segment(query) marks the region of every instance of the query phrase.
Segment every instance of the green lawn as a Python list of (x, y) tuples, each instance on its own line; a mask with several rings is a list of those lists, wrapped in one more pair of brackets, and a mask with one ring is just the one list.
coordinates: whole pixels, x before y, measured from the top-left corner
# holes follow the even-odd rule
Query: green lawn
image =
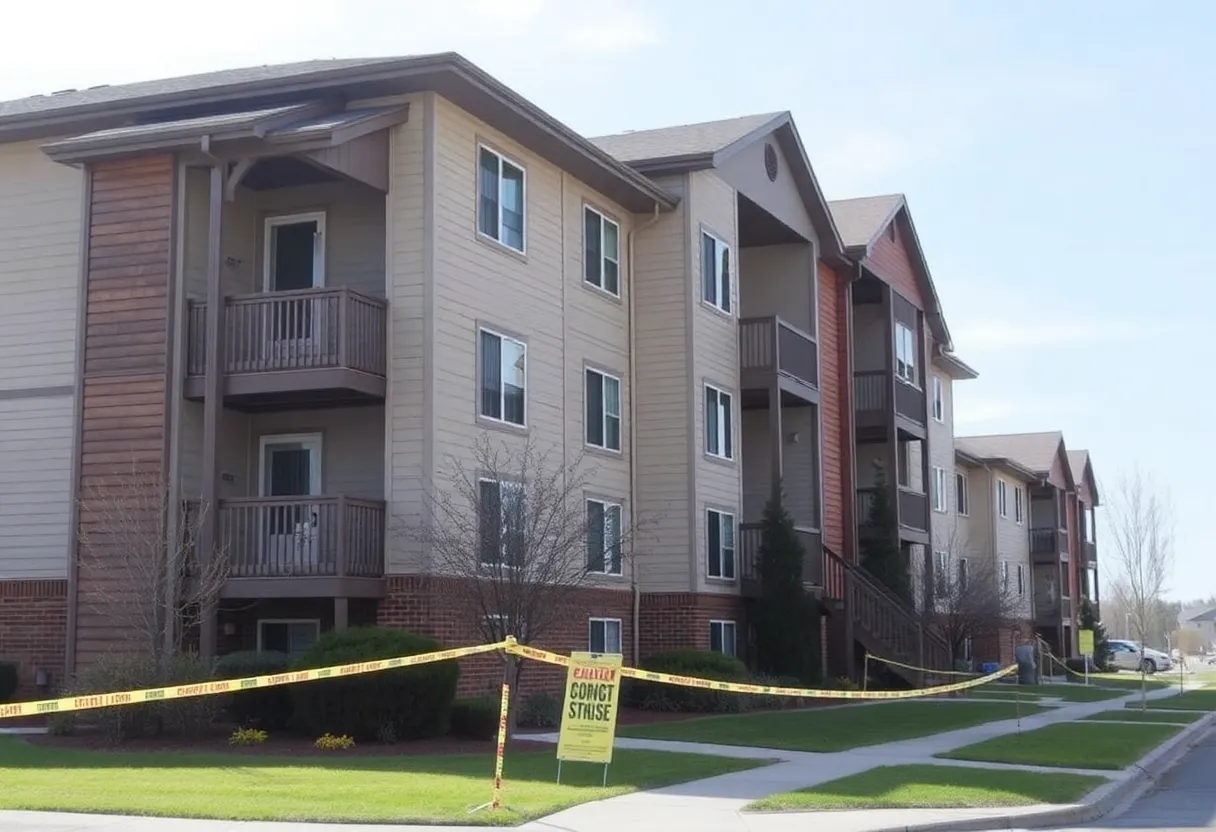
[[(1177, 695), (1148, 701), (1147, 707), (1151, 709), (1170, 710), (1174, 709), (1185, 710), (1208, 711), (1216, 710), (1216, 689), (1206, 688), (1202, 689), (1191, 690)], [(1125, 707), (1139, 709), (1141, 705), (1139, 699), (1126, 704)]]
[(1086, 721), (1106, 721), (1160, 723), (1190, 723), (1196, 721), (1204, 715), (1182, 711), (1172, 713), (1168, 711), (1156, 710), (1130, 710), (1125, 708), (1121, 710), (1117, 709), (1099, 712), (1082, 719)]
[(936, 756), (945, 758), (988, 762), (1084, 769), (1118, 770), (1127, 767), (1182, 730), (1176, 726), (1155, 724), (1110, 726), (1097, 722), (1073, 722), (1052, 725), (1019, 734), (1004, 735)]
[(831, 752), (936, 734), (989, 722), (1033, 715), (1048, 709), (1034, 704), (957, 700), (932, 702), (894, 702), (827, 709), (791, 710), (717, 716), (620, 728), (617, 735), (641, 738), (736, 745), (815, 752)]
[[(1122, 674), (1103, 674), (1091, 677), (1090, 684), (1121, 690), (1127, 692), (1141, 690), (1142, 684), (1141, 677), (1137, 674), (1126, 673)], [(1145, 678), (1143, 684), (1146, 689), (1151, 691), (1177, 685), (1177, 678), (1169, 679), (1164, 679), (1160, 676), (1150, 676)]]
[(963, 808), (1071, 803), (1076, 801), (1095, 788), (1109, 782), (1105, 777), (1064, 773), (1047, 774), (1012, 770), (1000, 770), (944, 765), (919, 764), (880, 767), (798, 791), (775, 794), (750, 804), (747, 809), (758, 811), (809, 811), (880, 808)]
[(1045, 698), (1055, 698), (1077, 703), (1102, 701), (1126, 695), (1126, 691), (1102, 688), (1094, 685), (1087, 686), (1083, 684), (1064, 683), (1060, 684), (1044, 684), (1023, 686), (1024, 690)]
[(986, 686), (980, 688), (968, 690), (962, 698), (969, 699), (991, 699), (1015, 701), (1037, 701), (1042, 698), (1042, 694), (1030, 691), (1028, 686), (1003, 684)]
[(617, 750), (608, 775), (608, 788), (601, 788), (602, 766), (570, 763), (562, 768), (562, 785), (555, 785), (556, 763), (554, 751), (506, 752), (503, 801), (512, 812), (467, 814), (469, 809), (491, 799), (493, 754), (458, 754), (423, 756), (391, 756), (282, 758), (239, 753), (139, 752), (70, 750), (37, 746), (12, 738), (0, 738), (0, 809), (73, 811), (246, 820), (514, 824), (584, 802), (755, 767), (764, 762), (675, 753)]

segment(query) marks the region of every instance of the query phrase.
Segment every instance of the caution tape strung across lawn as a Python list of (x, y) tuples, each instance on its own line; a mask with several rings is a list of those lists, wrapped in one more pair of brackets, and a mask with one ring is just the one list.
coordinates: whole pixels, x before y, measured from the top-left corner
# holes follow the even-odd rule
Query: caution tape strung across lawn
[(974, 679), (981, 675), (977, 672), (963, 671), (955, 671), (934, 669), (903, 663), (866, 652), (867, 659), (885, 664), (910, 670), (924, 673), (931, 676), (935, 675), (942, 676), (966, 676)]

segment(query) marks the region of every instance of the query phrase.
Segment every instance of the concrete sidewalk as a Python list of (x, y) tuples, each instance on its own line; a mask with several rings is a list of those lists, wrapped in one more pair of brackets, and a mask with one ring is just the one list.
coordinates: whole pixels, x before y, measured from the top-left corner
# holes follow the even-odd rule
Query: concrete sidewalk
[[(1053, 807), (974, 809), (874, 810), (815, 813), (742, 814), (741, 809), (751, 801), (774, 793), (804, 788), (887, 764), (920, 763), (961, 766), (1004, 767), (995, 765), (933, 759), (933, 755), (998, 736), (1069, 721), (1124, 705), (1140, 695), (1136, 693), (1100, 702), (1070, 704), (1023, 719), (995, 722), (926, 737), (832, 753), (819, 753), (622, 738), (617, 740), (617, 747), (701, 753), (727, 757), (780, 760), (773, 765), (580, 805), (519, 827), (524, 832), (670, 832), (687, 829), (727, 832), (782, 832), (815, 828), (843, 832), (860, 832), (947, 821), (1018, 816), (1028, 819)], [(248, 823), (0, 811), (0, 828), (10, 832), (302, 832), (405, 832), (432, 828), (435, 832), (471, 827), (390, 826), (358, 824)], [(1091, 772), (1119, 781), (1132, 777), (1130, 772)], [(529, 739), (556, 741), (556, 734), (529, 735)], [(1174, 690), (1150, 692), (1153, 699), (1174, 694)], [(1009, 766), (1023, 770), (1037, 770), (1033, 767)], [(1037, 769), (1056, 773), (1062, 769)]]

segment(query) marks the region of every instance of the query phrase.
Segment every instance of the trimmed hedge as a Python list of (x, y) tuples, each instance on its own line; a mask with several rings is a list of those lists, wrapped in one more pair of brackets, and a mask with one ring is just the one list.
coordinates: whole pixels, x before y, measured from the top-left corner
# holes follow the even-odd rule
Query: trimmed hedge
[(18, 664), (5, 661), (0, 663), (0, 702), (6, 702), (10, 701), (17, 691), (19, 684)]
[(451, 709), (450, 734), (456, 737), (475, 740), (484, 740), (493, 739), (497, 735), (501, 705), (500, 701), (489, 697), (457, 700)]
[[(292, 696), (290, 686), (277, 686), (268, 688), (252, 689), (231, 694), (226, 705), (229, 716), (242, 727), (253, 727), (269, 730), (279, 730), (287, 727), (292, 717)], [(274, 651), (240, 651), (221, 656), (217, 661), (217, 676), (221, 679), (227, 679), (284, 673), (291, 664), (290, 657), (285, 653)]]
[[(455, 661), (444, 661), (360, 675), (322, 680), (291, 686), (295, 715), (302, 728), (314, 736), (328, 733), (349, 735), (358, 740), (390, 741), (440, 736), (448, 733), (459, 675), (459, 667)], [(293, 664), (298, 669), (348, 664), (437, 651), (443, 648), (432, 638), (396, 629), (373, 627), (358, 627), (326, 633)]]
[[(657, 711), (706, 713), (720, 713), (737, 712), (746, 709), (745, 695), (663, 684), (641, 680), (625, 679), (629, 683), (623, 695), (624, 702), (634, 708)], [(686, 648), (665, 651), (651, 655), (641, 663), (643, 669), (671, 674), (711, 679), (716, 681), (749, 682), (750, 678), (747, 668), (739, 659), (713, 651)]]

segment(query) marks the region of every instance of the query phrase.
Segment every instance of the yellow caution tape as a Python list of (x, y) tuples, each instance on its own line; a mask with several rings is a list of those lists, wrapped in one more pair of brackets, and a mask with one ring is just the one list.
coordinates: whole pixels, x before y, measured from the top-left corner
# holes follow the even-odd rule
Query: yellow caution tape
[[(807, 698), (862, 700), (893, 700), (918, 698), (956, 692), (989, 683), (1016, 672), (1016, 664), (978, 678), (952, 684), (911, 690), (879, 691), (854, 691), (784, 687), (728, 682), (642, 670), (623, 666), (620, 673), (626, 677), (667, 684), (727, 692)], [(508, 653), (554, 665), (568, 666), (569, 658), (556, 653), (518, 644), (509, 639), (504, 649)]]
[(503, 649), (515, 641), (509, 639), (502, 642), (357, 663), (250, 677), (108, 693), (86, 694), (53, 699), (0, 704), (0, 719), (63, 713), (176, 699), (227, 694), (247, 690), (332, 678), (339, 678), (461, 658)]
[(868, 659), (890, 665), (924, 673), (928, 675), (951, 676), (966, 676), (974, 678), (980, 674), (973, 672), (940, 670), (917, 666), (903, 663), (872, 654), (868, 653), (866, 655)]

